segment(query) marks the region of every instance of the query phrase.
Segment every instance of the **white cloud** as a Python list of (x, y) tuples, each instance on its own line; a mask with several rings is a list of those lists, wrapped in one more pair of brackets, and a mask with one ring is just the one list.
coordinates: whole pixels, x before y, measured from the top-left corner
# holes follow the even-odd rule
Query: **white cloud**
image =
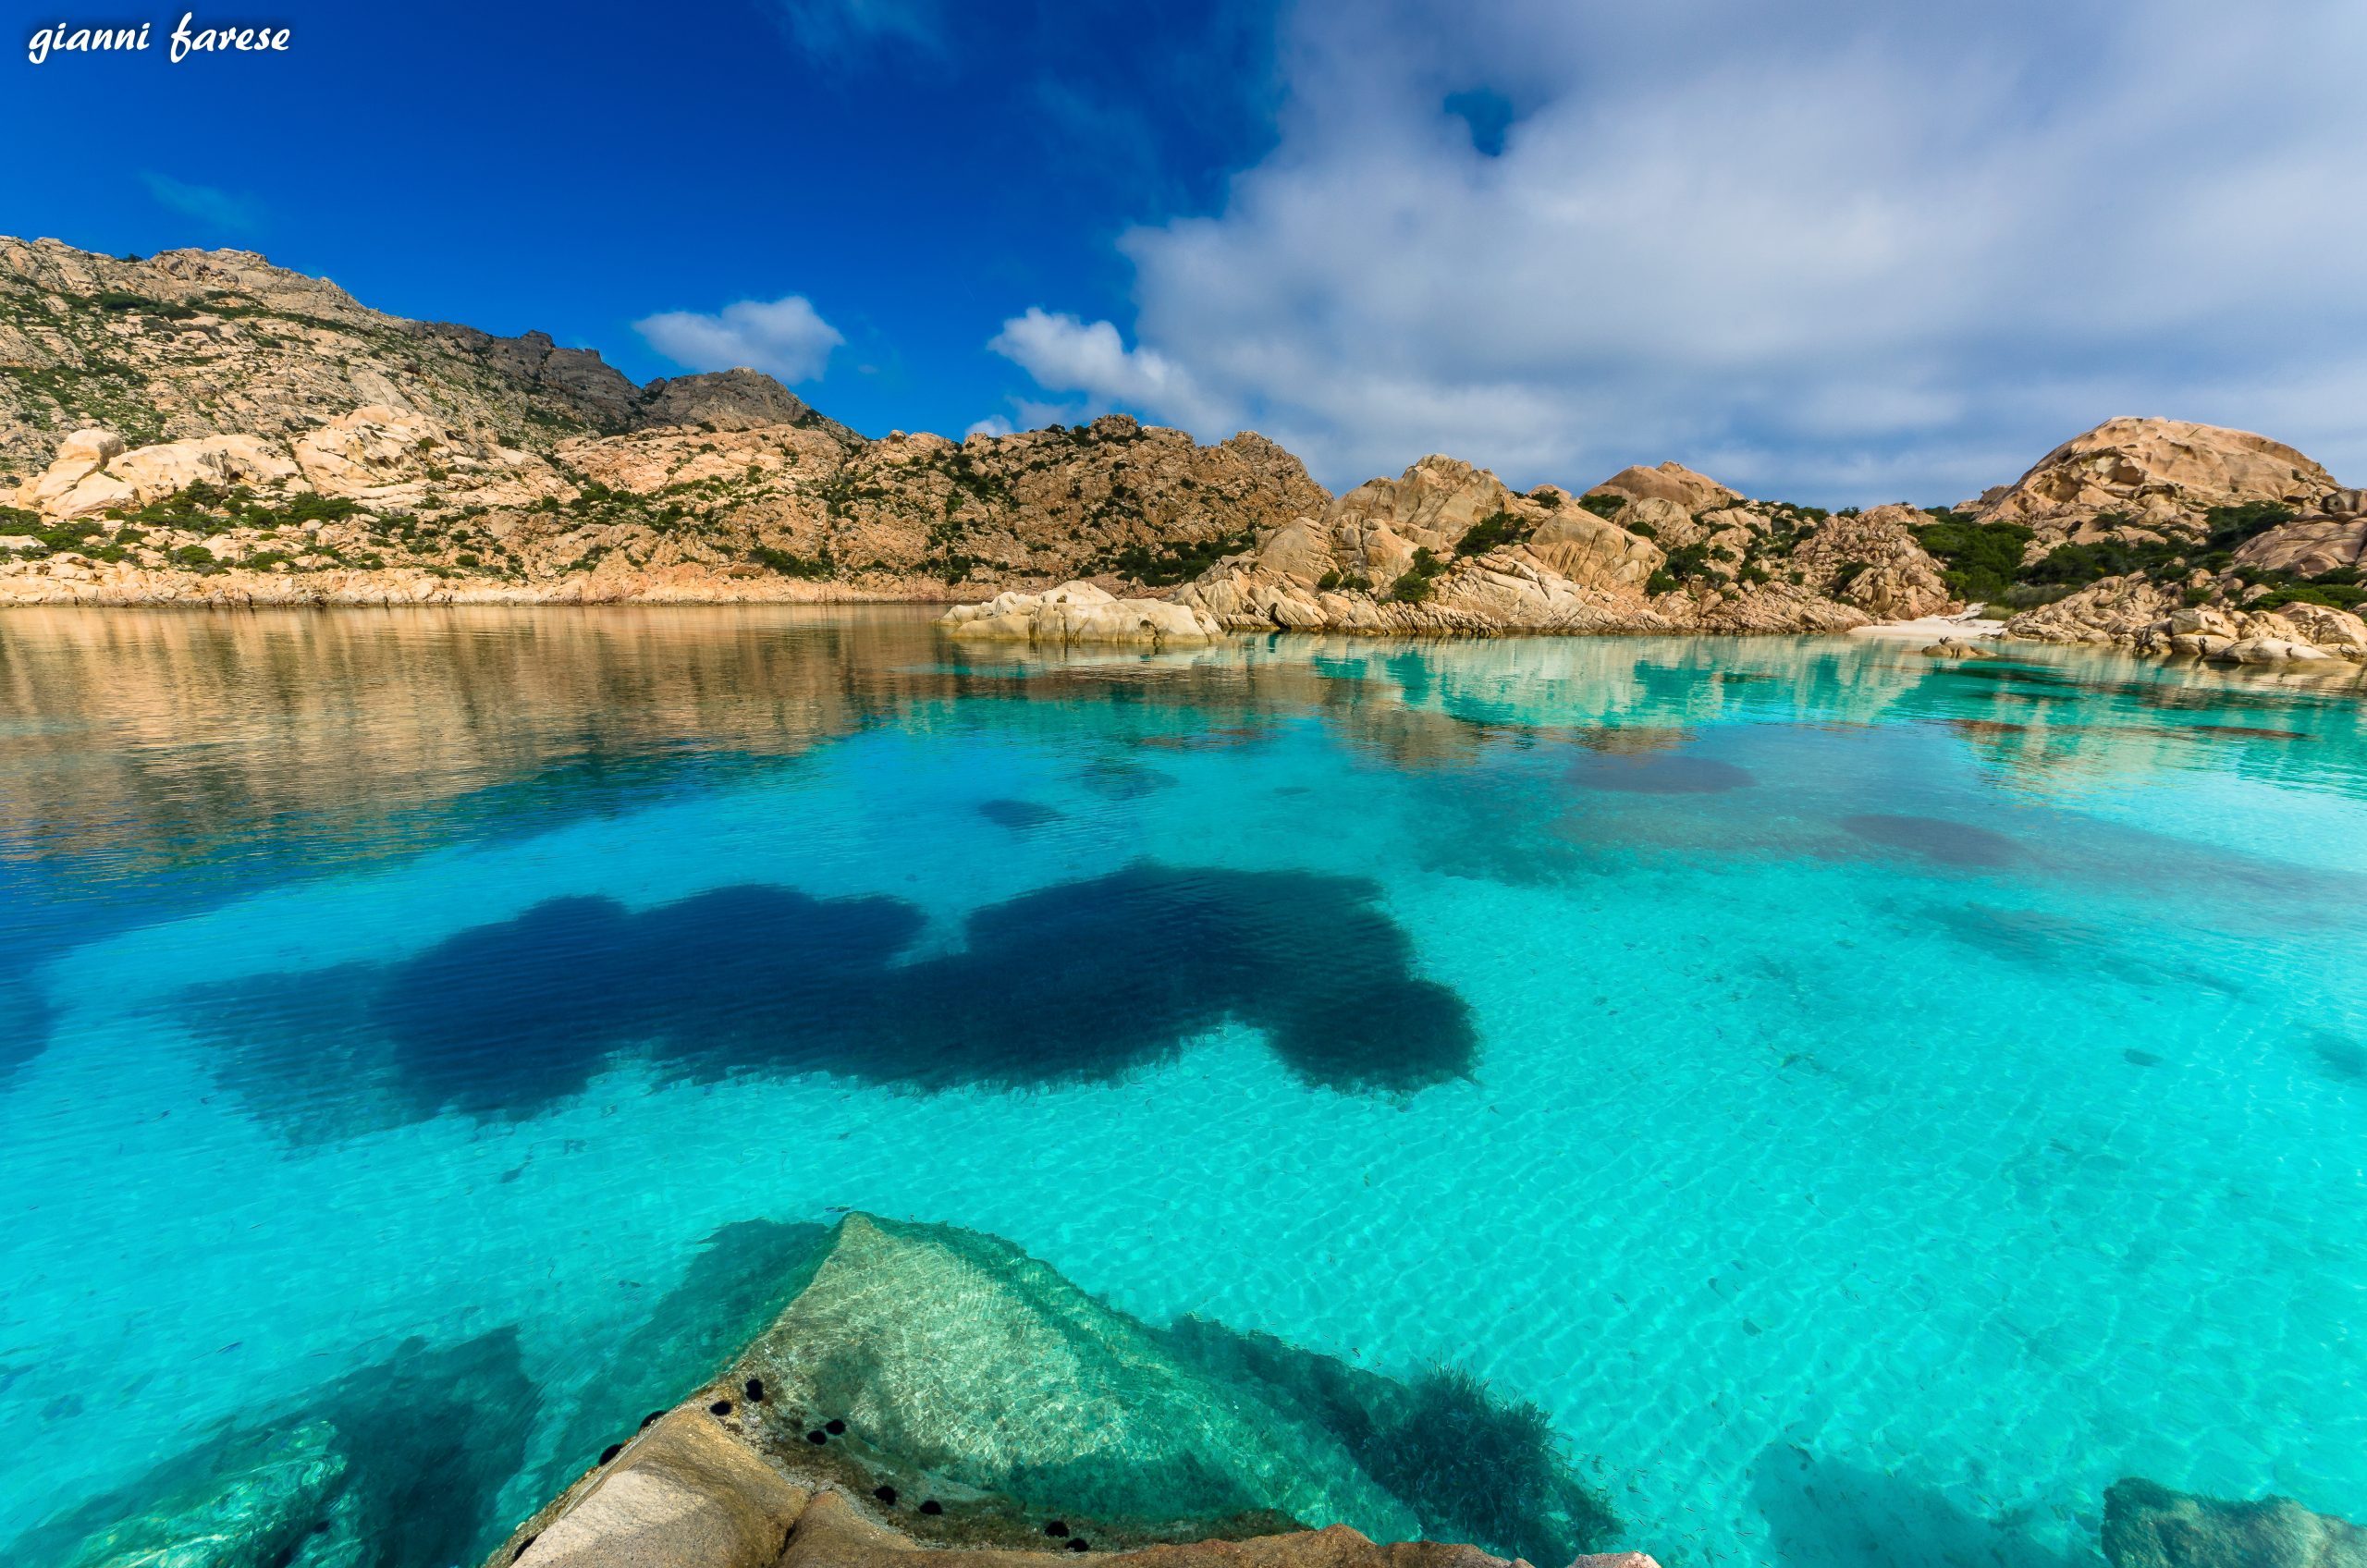
[(774, 301), (742, 300), (714, 314), (682, 312), (660, 312), (634, 323), (635, 328), (656, 351), (693, 371), (716, 371), (743, 367), (765, 371), (789, 385), (821, 378), (831, 349), (844, 343), (843, 336), (820, 316), (803, 296), (791, 295)]
[(1139, 410), (1155, 421), (1199, 431), (1225, 423), (1230, 416), (1222, 404), (1203, 395), (1187, 370), (1158, 351), (1144, 348), (1126, 349), (1116, 327), (1107, 320), (1086, 324), (1075, 316), (1031, 307), (1023, 315), (1008, 320), (987, 347), (1022, 366), (1044, 387), (1085, 394), (1087, 412), (1105, 411), (1115, 405)]
[[(1234, 179), (1221, 213), (1134, 229), (1122, 243), (1137, 268), (1134, 348), (1111, 325), (1031, 308), (993, 343), (1047, 387), (1220, 435), (1249, 423), (1298, 450), (1335, 486), (1442, 449), (1501, 468), (1513, 480), (1589, 483), (1625, 463), (1678, 457), (1747, 487), (1807, 500), (1952, 499), (2011, 476), (2064, 437), (2116, 413), (2154, 413), (2267, 429), (2356, 481), (2367, 475), (2367, 135), (2350, 95), (2294, 87), (2293, 61), (2320, 81), (2352, 80), (2367, 67), (2367, 10), (2351, 0), (2275, 0), (2238, 9), (2196, 0), (2112, 0), (2071, 10), (2032, 0), (1905, 11), (1870, 0), (1769, 9), (1751, 0), (1680, 0), (1657, 7), (1572, 7), (1541, 0), (1468, 11), (1449, 0), (1319, 0), (1298, 13), (1283, 51), (1288, 90), (1274, 151)], [(1480, 86), (1515, 105), (1501, 156), (1483, 155), (1444, 98)]]
[(964, 430), (964, 438), (975, 435), (1003, 436), (1014, 434), (1014, 426), (1008, 418), (999, 415), (991, 415), (973, 423)]

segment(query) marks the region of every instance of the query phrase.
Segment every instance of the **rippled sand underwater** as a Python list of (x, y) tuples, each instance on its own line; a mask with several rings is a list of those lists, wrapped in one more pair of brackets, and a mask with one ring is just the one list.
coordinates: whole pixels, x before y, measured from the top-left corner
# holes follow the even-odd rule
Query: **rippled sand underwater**
[(542, 610), (215, 616), (20, 610), (0, 625), (0, 1404), (19, 1455), (0, 1481), (0, 1537), (152, 1476), (260, 1412), (377, 1410), (388, 1453), (442, 1455), (435, 1515), (383, 1545), (382, 1562), (465, 1562), (594, 1457), (603, 1419), (690, 1384), (761, 1308), (759, 1237), (856, 1209), (991, 1231), (1153, 1323), (1193, 1313), (1395, 1374), (1451, 1360), (1546, 1408), (1637, 1546), (1672, 1564), (2088, 1563), (2103, 1488), (2121, 1476), (2367, 1517), (2367, 1423), (2354, 1318), (2367, 1281), (2367, 744), (2357, 690), (2039, 650), (1958, 667), (1846, 640), (1393, 643), (1286, 637), (1167, 656), (957, 651), (909, 610)]

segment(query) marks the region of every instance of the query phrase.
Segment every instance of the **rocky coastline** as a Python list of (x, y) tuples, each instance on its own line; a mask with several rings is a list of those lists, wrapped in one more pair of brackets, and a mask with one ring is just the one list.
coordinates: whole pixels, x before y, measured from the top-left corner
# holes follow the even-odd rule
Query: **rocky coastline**
[(1484, 469), (1439, 454), (1333, 496), (1287, 450), (1249, 431), (1211, 446), (1118, 415), (1007, 435), (864, 437), (752, 370), (632, 384), (590, 351), (390, 316), (251, 252), (177, 251), (141, 260), (0, 238), (0, 604), (184, 606), (833, 603), (949, 603), (948, 630), (984, 640), (1163, 644), (1273, 631), (1388, 635), (1836, 633), (1987, 607), (2004, 637), (2354, 677), (2367, 655), (2367, 497), (2294, 448), (2256, 435), (2165, 419), (2113, 419), (2055, 448), (2016, 481), (1952, 506), (1824, 509), (1752, 496), (1674, 462), (1632, 467), (1580, 491), (1551, 483), (1517, 492)]

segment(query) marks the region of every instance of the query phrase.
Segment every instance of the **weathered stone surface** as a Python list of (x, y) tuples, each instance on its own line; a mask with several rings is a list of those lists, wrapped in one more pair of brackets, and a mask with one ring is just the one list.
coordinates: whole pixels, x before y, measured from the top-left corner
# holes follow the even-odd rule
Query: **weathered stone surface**
[[(1467, 1546), (1422, 1541), (1379, 1545), (1345, 1525), (1322, 1530), (1250, 1538), (1155, 1545), (1128, 1552), (1086, 1552), (1088, 1560), (1136, 1568), (1508, 1568), (1503, 1561)], [(824, 1493), (806, 1510), (780, 1561), (781, 1568), (883, 1568), (911, 1564), (915, 1568), (1045, 1568), (1051, 1559), (1042, 1551), (922, 1547), (868, 1517), (842, 1494)], [(1621, 1560), (1600, 1560), (1617, 1568), (1658, 1568), (1640, 1554), (1621, 1554)], [(1597, 1560), (1581, 1557), (1571, 1568), (1584, 1568)]]
[(1167, 600), (1115, 597), (1090, 582), (1070, 582), (1039, 594), (1006, 592), (982, 604), (955, 606), (938, 622), (957, 637), (1054, 643), (1113, 643), (1160, 645), (1206, 642), (1222, 631), (1213, 617), (1195, 607)]
[(2367, 1568), (2367, 1531), (2342, 1519), (2312, 1512), (2291, 1499), (2271, 1497), (2253, 1501), (2233, 1501), (2179, 1493), (2144, 1479), (2119, 1480), (2106, 1490), (2102, 1546), (2111, 1568)]
[(2316, 577), (2339, 570), (2356, 570), (2367, 557), (2367, 519), (2348, 517), (2310, 519), (2281, 524), (2245, 542), (2235, 550), (2233, 559), (2237, 565), (2290, 573), (2301, 577)]
[(771, 1568), (807, 1506), (813, 1491), (790, 1480), (699, 1410), (687, 1407), (671, 1412), (631, 1440), (620, 1454), (577, 1485), (514, 1561), (519, 1568)]
[(2263, 500), (2284, 501), (2300, 513), (2315, 510), (2340, 488), (2324, 469), (2292, 447), (2251, 433), (2166, 419), (2117, 417), (2066, 442), (2042, 459), (2013, 484), (1992, 491), (1964, 507), (1985, 521), (2017, 521), (2061, 537), (2104, 512), (2125, 513), (2140, 525), (2192, 527), (2204, 508)]
[(2105, 645), (2132, 643), (2139, 632), (2157, 622), (2164, 622), (2183, 605), (2177, 590), (2134, 576), (2107, 578), (2062, 599), (2013, 617), (2005, 628), (2010, 635), (2045, 642)]
[(1526, 552), (1540, 570), (1559, 575), (1581, 589), (1640, 591), (1666, 557), (1656, 545), (1576, 505), (1561, 507), (1538, 526), (1526, 544)]
[(1655, 467), (1631, 466), (1588, 491), (1588, 495), (1611, 494), (1639, 500), (1650, 499), (1664, 502), (1687, 514), (1742, 499), (1740, 493), (1675, 461), (1665, 461)]
[(2241, 665), (2264, 665), (2333, 659), (2338, 656), (2309, 643), (2290, 639), (2252, 635), (2238, 640), (2211, 656), (2227, 662)]
[(1906, 506), (1883, 506), (1853, 517), (1834, 516), (1818, 526), (1794, 554), (1793, 560), (1808, 575), (1810, 585), (1879, 620), (1908, 620), (1940, 613), (1953, 605), (1939, 566), (1908, 531), (1929, 519)]

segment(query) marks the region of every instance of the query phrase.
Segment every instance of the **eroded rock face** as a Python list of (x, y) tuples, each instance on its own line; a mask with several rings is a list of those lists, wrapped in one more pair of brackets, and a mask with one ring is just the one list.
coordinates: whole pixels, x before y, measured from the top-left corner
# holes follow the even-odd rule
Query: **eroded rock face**
[(286, 454), (252, 435), (215, 435), (126, 450), (123, 442), (110, 432), (93, 430), (78, 433), (60, 445), (57, 459), (38, 478), (18, 488), (15, 504), (55, 521), (80, 518), (118, 508), (136, 508), (201, 483), (229, 487), (240, 484), (276, 484), (295, 478), (299, 471)]
[(2315, 1513), (2290, 1499), (2271, 1497), (2253, 1501), (2232, 1501), (2179, 1493), (2147, 1480), (2121, 1479), (2106, 1491), (2102, 1549), (2112, 1568), (2367, 1568), (2367, 1530), (2336, 1517)]
[(2061, 445), (2012, 484), (1988, 492), (1964, 508), (1987, 521), (2016, 521), (2039, 529), (2042, 535), (2064, 536), (2105, 512), (2124, 513), (2142, 526), (2193, 529), (2206, 508), (2264, 500), (2279, 501), (2306, 515), (2342, 492), (2331, 473), (2294, 448), (2255, 434), (2180, 421), (2148, 418), (2116, 418)]

